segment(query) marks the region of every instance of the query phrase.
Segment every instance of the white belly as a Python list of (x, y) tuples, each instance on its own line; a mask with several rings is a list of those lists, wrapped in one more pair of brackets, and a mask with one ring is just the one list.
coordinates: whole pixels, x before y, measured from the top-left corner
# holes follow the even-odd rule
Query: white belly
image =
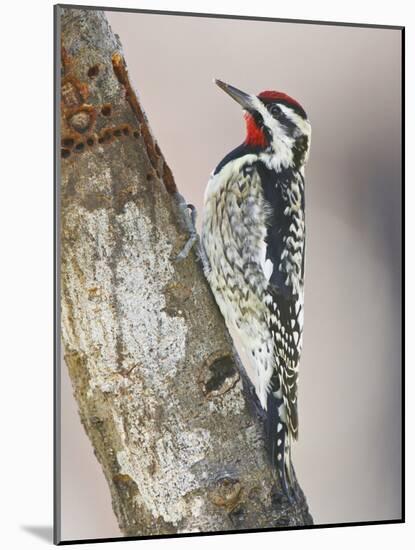
[(266, 323), (259, 311), (255, 313), (254, 301), (258, 299), (255, 295), (248, 296), (248, 303), (252, 299), (253, 307), (249, 315), (244, 314), (245, 300), (240, 301), (238, 295), (232, 295), (227, 288), (225, 292), (219, 291), (213, 281), (222, 276), (216, 272), (213, 266), (208, 278), (217, 303), (223, 316), (236, 348), (240, 356), (246, 371), (254, 387), (262, 407), (266, 410), (267, 406), (267, 396), (274, 365), (273, 343), (272, 338)]

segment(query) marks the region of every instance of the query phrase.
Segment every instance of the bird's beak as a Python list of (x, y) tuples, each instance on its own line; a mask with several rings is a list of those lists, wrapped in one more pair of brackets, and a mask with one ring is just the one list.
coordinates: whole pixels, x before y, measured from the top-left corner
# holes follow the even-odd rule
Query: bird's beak
[(214, 83), (224, 91), (237, 102), (241, 105), (243, 109), (253, 109), (252, 99), (250, 95), (218, 79), (214, 79)]

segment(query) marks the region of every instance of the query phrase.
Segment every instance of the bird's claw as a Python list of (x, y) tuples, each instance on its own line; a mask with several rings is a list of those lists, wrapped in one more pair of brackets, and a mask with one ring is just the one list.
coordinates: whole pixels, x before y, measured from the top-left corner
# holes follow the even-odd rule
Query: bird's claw
[[(197, 211), (196, 207), (192, 204), (187, 203), (185, 199), (179, 192), (175, 193), (178, 206), (182, 214), (182, 218), (185, 226), (189, 234), (189, 238), (182, 249), (175, 258), (175, 261), (181, 261), (187, 258), (190, 252), (198, 240), (198, 236), (196, 228)], [(210, 268), (210, 264), (204, 249), (199, 243), (196, 247), (196, 254), (199, 261), (201, 261), (205, 275), (209, 274)]]
[(176, 193), (176, 199), (180, 210), (182, 214), (182, 218), (185, 226), (189, 234), (189, 238), (185, 244), (183, 248), (175, 258), (176, 261), (181, 261), (187, 258), (196, 241), (198, 237), (195, 224), (196, 225), (197, 211), (194, 205), (187, 203), (185, 199), (180, 193)]

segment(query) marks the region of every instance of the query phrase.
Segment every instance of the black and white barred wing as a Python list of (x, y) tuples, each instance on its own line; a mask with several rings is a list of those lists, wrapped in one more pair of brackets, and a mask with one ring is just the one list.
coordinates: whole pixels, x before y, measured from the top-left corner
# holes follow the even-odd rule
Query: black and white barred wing
[(297, 300), (288, 298), (279, 292), (277, 288), (269, 286), (269, 299), (270, 307), (269, 324), (274, 343), (275, 367), (271, 380), (272, 390), (282, 399), (285, 406), (286, 421), (295, 440), (298, 435), (298, 411), (297, 402), (298, 380), (298, 368), (302, 345), (302, 304)]
[(268, 227), (266, 239), (265, 266), (264, 273), (268, 274), (271, 269), (266, 301), (269, 308), (269, 324), (274, 343), (275, 369), (272, 379), (272, 389), (284, 402), (287, 423), (295, 439), (298, 435), (297, 387), (298, 377), (298, 368), (302, 347), (303, 317), (303, 295), (305, 240), (304, 180), (300, 173), (290, 169), (277, 172), (261, 166), (259, 170), (264, 196), (272, 210), (268, 220)]

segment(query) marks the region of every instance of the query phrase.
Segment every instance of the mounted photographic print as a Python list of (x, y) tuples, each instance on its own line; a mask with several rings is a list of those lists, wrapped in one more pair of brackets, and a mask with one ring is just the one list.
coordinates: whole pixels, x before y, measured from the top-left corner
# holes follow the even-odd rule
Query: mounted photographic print
[(403, 28), (398, 27), (56, 5), (55, 10), (55, 108), (56, 310), (55, 385), (55, 544), (395, 522), (403, 522), (402, 401), (402, 286)]

